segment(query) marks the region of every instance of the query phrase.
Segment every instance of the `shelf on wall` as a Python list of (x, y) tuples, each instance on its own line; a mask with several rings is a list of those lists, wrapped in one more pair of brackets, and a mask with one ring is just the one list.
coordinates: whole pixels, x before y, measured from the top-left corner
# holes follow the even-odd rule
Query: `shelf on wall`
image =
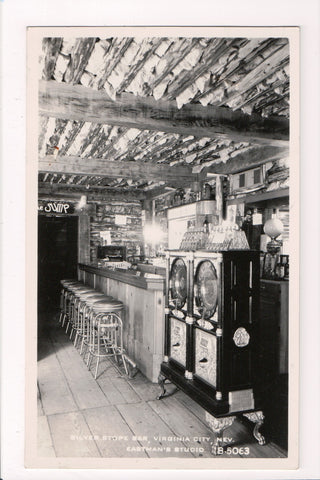
[(267, 191), (260, 193), (253, 193), (249, 194), (249, 193), (237, 198), (227, 200), (227, 204), (229, 205), (243, 203), (247, 205), (254, 204), (261, 202), (267, 202), (267, 201), (280, 199), (289, 198), (289, 188), (285, 188), (283, 189), (279, 189), (271, 191)]

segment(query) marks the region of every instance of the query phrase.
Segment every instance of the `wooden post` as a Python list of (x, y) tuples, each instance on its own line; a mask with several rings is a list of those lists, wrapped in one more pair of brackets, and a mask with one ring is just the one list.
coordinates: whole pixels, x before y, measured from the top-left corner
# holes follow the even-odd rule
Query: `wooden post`
[(221, 224), (223, 219), (223, 176), (217, 175), (216, 178), (216, 205), (217, 213), (219, 217), (219, 224)]
[(79, 217), (78, 240), (78, 262), (86, 264), (90, 262), (90, 218), (88, 214), (80, 214)]

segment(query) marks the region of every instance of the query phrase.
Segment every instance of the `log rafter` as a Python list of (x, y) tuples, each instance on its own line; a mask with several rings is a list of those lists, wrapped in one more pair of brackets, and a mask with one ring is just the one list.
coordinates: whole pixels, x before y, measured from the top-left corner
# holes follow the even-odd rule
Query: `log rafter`
[(141, 180), (145, 179), (148, 181), (174, 181), (179, 183), (197, 181), (197, 174), (192, 174), (192, 168), (185, 166), (180, 166), (168, 168), (168, 165), (159, 165), (143, 162), (122, 162), (106, 161), (102, 159), (90, 159), (90, 162), (85, 158), (74, 156), (63, 157), (59, 156), (50, 155), (39, 160), (39, 171), (45, 173), (101, 176), (111, 178), (135, 178)]
[(152, 98), (139, 98), (127, 93), (119, 95), (115, 103), (104, 91), (98, 91), (79, 85), (71, 85), (41, 80), (39, 87), (39, 114), (56, 118), (114, 125), (182, 134), (193, 135), (198, 137), (229, 138), (236, 140), (250, 139), (251, 143), (276, 143), (287, 142), (289, 133), (289, 121), (281, 117), (274, 117), (264, 118), (255, 114), (249, 115), (223, 107), (209, 106), (205, 108), (200, 105), (193, 104), (185, 105), (179, 110), (173, 101), (156, 101)]

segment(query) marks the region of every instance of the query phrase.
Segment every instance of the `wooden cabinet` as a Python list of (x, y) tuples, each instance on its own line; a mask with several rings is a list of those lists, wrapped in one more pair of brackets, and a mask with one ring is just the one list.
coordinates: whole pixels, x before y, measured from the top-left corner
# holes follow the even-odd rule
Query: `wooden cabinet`
[(265, 378), (270, 381), (274, 380), (279, 374), (288, 374), (288, 291), (289, 283), (284, 281), (260, 280), (260, 365)]

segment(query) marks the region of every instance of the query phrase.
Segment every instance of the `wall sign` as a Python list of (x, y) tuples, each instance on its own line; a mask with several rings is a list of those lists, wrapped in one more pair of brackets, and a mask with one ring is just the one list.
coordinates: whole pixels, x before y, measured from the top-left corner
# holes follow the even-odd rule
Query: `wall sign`
[(39, 202), (38, 207), (38, 211), (43, 213), (52, 214), (70, 214), (74, 213), (75, 209), (75, 205), (69, 202), (57, 201), (42, 201), (44, 202)]

